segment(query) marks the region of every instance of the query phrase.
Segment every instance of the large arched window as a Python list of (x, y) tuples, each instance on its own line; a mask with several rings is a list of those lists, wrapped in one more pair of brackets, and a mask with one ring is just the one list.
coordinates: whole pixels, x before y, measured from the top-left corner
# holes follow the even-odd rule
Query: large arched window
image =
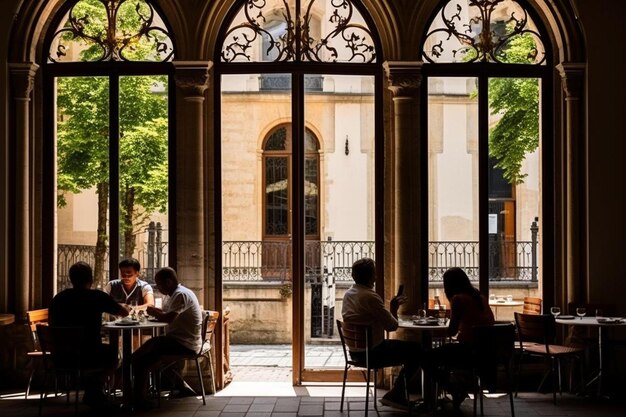
[(551, 176), (552, 134), (544, 109), (550, 109), (551, 58), (539, 20), (525, 2), (510, 0), (473, 1), (469, 0), (450, 0), (433, 15), (420, 52), (424, 60), (425, 92), (427, 103), (429, 235), (429, 272), (431, 298), (439, 286), (442, 273), (451, 266), (462, 266), (486, 294), (489, 290), (497, 299), (513, 293), (517, 299), (538, 290), (542, 267), (541, 253), (537, 241), (537, 224), (552, 217)]
[(57, 265), (57, 291), (68, 285), (67, 269), (76, 260), (86, 260), (93, 265), (97, 287), (117, 276), (117, 264), (121, 257), (136, 257), (141, 261), (145, 278), (151, 281), (155, 268), (168, 264), (168, 244), (172, 244), (168, 231), (172, 225), (169, 218), (171, 154), (170, 140), (172, 129), (169, 116), (172, 104), (168, 93), (171, 89), (171, 61), (174, 56), (174, 47), (166, 25), (153, 5), (145, 0), (82, 0), (66, 2), (51, 27), (46, 43), (47, 58), (44, 65), (46, 113), (45, 166), (49, 175), (45, 175), (49, 222), (45, 222), (46, 241)]
[[(234, 287), (261, 285), (285, 301), (274, 306), (271, 315), (279, 311), (291, 328), (273, 323), (261, 312), (231, 323), (231, 332), (239, 331), (278, 343), (292, 343), (294, 348), (294, 383), (307, 379), (307, 371), (325, 367), (305, 352), (312, 339), (334, 335), (335, 289), (351, 285), (350, 268), (353, 261), (364, 256), (374, 257), (382, 239), (382, 167), (382, 140), (381, 108), (382, 68), (377, 39), (365, 9), (357, 0), (273, 0), (261, 2), (250, 0), (238, 2), (221, 31), (215, 58), (216, 105), (220, 116), (218, 150), (221, 180), (218, 207), (221, 212), (220, 248), (221, 276), (226, 300)], [(227, 300), (231, 307), (240, 300)]]

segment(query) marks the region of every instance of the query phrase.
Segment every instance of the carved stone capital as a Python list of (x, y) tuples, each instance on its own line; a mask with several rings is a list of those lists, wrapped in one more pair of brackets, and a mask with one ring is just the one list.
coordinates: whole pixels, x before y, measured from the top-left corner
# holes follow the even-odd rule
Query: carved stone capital
[(9, 68), (12, 84), (14, 87), (14, 98), (17, 100), (29, 100), (32, 90), (34, 86), (35, 76), (38, 69), (39, 65), (33, 62), (28, 62), (24, 63), (9, 63)]
[(562, 63), (556, 66), (556, 67), (561, 77), (563, 88), (565, 92), (567, 100), (579, 100), (584, 90), (584, 80), (586, 65), (582, 63)]
[(175, 81), (176, 85), (183, 93), (187, 98), (196, 97), (203, 97), (205, 91), (209, 85), (209, 71), (212, 66), (212, 61), (174, 61), (173, 64), (175, 68)]
[(386, 61), (383, 65), (388, 81), (388, 87), (392, 92), (395, 97), (413, 97), (418, 94), (422, 79), (421, 70), (422, 62), (416, 61)]

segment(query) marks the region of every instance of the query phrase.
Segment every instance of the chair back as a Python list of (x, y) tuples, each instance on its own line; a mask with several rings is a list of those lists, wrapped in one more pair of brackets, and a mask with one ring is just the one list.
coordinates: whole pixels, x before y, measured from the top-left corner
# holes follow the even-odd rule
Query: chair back
[(211, 348), (212, 342), (212, 338), (216, 328), (218, 321), (220, 313), (218, 311), (206, 310), (203, 313), (203, 319), (201, 331), (202, 342), (201, 353), (208, 352)]
[(43, 354), (44, 364), (48, 365), (52, 365), (59, 370), (76, 370), (82, 367), (83, 344), (81, 341), (84, 340), (84, 328), (80, 327), (55, 327), (41, 324), (37, 324), (36, 329)]
[(370, 334), (371, 330), (369, 325), (346, 323), (338, 319), (336, 321), (345, 359), (347, 363), (355, 362), (349, 358), (348, 351), (359, 352), (366, 351), (366, 360), (370, 342)]
[(33, 344), (34, 351), (41, 351), (41, 347), (37, 333), (37, 324), (48, 324), (48, 310), (46, 307), (45, 309), (31, 310), (26, 312), (28, 324), (31, 333), (31, 337)]
[(473, 327), (472, 352), (472, 367), (482, 379), (485, 386), (492, 392), (496, 382), (498, 366), (503, 365), (508, 370), (514, 352), (515, 336), (515, 327), (510, 323), (506, 324), (500, 324), (477, 326)]
[(520, 345), (522, 347), (523, 342), (530, 342), (548, 345), (554, 342), (556, 335), (556, 328), (554, 316), (548, 314), (542, 315), (526, 314), (515, 312), (515, 320), (517, 328)]
[(542, 312), (542, 299), (535, 297), (524, 297), (523, 302), (523, 309), (522, 313), (527, 314), (540, 315)]
[(480, 326), (475, 326), (473, 330), (473, 342), (472, 342), (474, 357), (480, 363), (485, 363), (506, 364), (513, 356), (515, 340), (515, 327), (510, 323), (506, 324), (499, 324)]

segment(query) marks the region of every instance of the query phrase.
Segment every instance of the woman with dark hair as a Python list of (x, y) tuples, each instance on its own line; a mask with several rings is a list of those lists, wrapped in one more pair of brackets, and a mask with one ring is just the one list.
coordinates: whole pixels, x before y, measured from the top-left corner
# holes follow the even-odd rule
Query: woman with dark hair
[(461, 268), (455, 267), (447, 270), (443, 275), (444, 291), (446, 296), (450, 303), (451, 309), (451, 316), (448, 331), (450, 336), (455, 337), (459, 343), (467, 343), (471, 342), (473, 333), (473, 327), (479, 325), (489, 325), (494, 323), (494, 315), (488, 303), (488, 299), (480, 294), (480, 293), (471, 283), (466, 273)]
[(490, 325), (494, 323), (494, 316), (487, 299), (472, 285), (466, 273), (460, 268), (455, 267), (447, 270), (443, 275), (444, 291), (450, 304), (451, 312), (448, 333), (456, 342), (445, 344), (429, 352), (424, 361), (424, 369), (452, 395), (454, 407), (458, 409), (461, 403), (467, 396), (467, 384), (457, 378), (450, 378), (454, 369), (471, 369), (471, 344), (474, 326), (483, 325)]

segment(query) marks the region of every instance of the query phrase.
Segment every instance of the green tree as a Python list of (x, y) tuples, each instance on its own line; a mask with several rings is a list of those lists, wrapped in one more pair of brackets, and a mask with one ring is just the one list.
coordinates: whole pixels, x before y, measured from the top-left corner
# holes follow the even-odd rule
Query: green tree
[[(496, 166), (502, 169), (504, 177), (512, 184), (519, 184), (523, 182), (526, 175), (521, 172), (522, 164), (527, 154), (534, 152), (539, 147), (539, 84), (536, 78), (490, 78), (489, 83), (489, 101), (491, 114), (499, 118), (496, 124), (490, 128), (489, 137), (489, 154), (496, 162)], [(535, 41), (531, 35), (522, 35), (514, 37), (500, 55), (500, 59), (504, 62), (513, 63), (531, 63), (536, 49)]]
[[(153, 212), (167, 212), (168, 148), (168, 114), (167, 96), (152, 93), (155, 85), (167, 85), (167, 76), (125, 76), (119, 78), (119, 123), (120, 127), (119, 148), (120, 231), (125, 256), (132, 256), (136, 243), (136, 234)], [(98, 204), (97, 236), (94, 273), (97, 285), (103, 282), (108, 239), (107, 226), (108, 213), (110, 169), (109, 140), (117, 140), (109, 137), (109, 77), (63, 77), (57, 79), (57, 96), (58, 118), (57, 141), (58, 205), (65, 206), (65, 193), (79, 193), (84, 190), (96, 189)], [(84, 31), (95, 37), (105, 36), (106, 10), (100, 0), (83, 0), (75, 6), (74, 15), (88, 17)], [(129, 34), (141, 24), (138, 14), (146, 4), (139, 1), (139, 9), (135, 8), (136, 1), (126, 6), (120, 7), (117, 28)], [(154, 47), (150, 42), (139, 39), (128, 52), (135, 60), (147, 56)], [(102, 55), (100, 46), (80, 44), (80, 60), (91, 61)], [(67, 33), (65, 41), (74, 39)]]

